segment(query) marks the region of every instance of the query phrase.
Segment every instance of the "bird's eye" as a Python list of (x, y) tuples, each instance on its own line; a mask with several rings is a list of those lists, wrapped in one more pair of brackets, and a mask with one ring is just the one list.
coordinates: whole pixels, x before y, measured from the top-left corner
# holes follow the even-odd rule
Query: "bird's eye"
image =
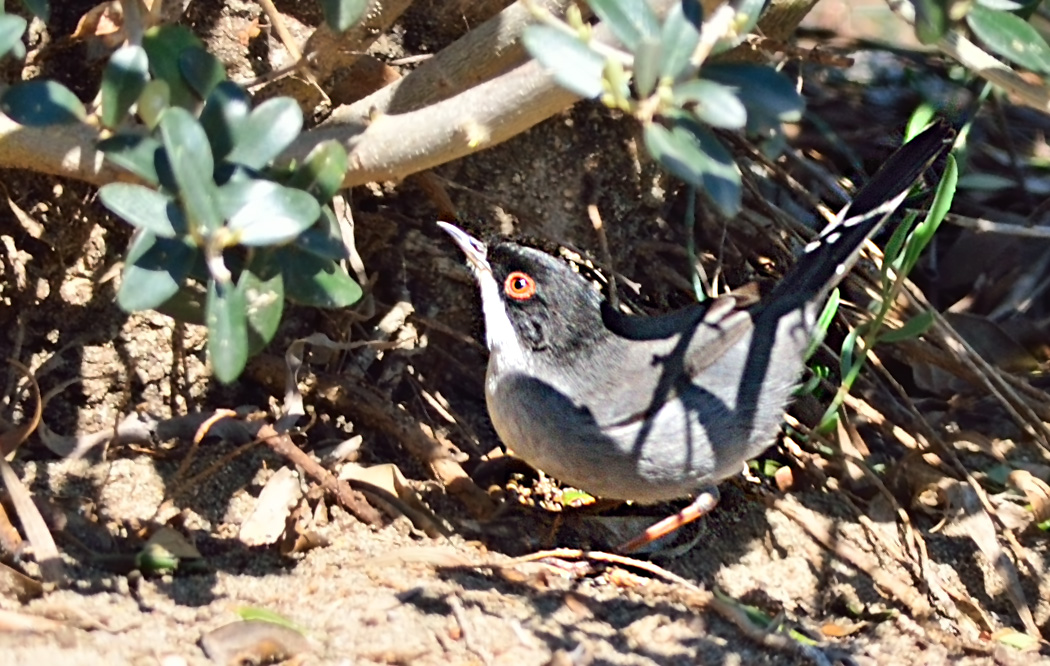
[(516, 300), (527, 300), (533, 297), (536, 292), (536, 284), (534, 279), (529, 275), (520, 271), (516, 271), (509, 274), (506, 279), (504, 285), (504, 289), (507, 296)]

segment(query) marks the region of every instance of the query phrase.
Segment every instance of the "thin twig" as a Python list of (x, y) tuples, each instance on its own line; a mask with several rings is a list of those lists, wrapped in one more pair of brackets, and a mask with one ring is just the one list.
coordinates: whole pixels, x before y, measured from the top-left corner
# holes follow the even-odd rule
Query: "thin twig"
[(592, 203), (587, 205), (587, 212), (593, 227), (598, 237), (600, 250), (602, 254), (602, 259), (609, 268), (611, 275), (609, 280), (608, 299), (609, 305), (615, 310), (619, 310), (619, 301), (617, 291), (615, 275), (613, 268), (612, 256), (609, 248), (607, 234), (606, 234), (600, 212), (596, 204)]
[(1050, 227), (1042, 226), (1025, 226), (1017, 224), (997, 222), (981, 218), (976, 218), (952, 213), (948, 213), (944, 220), (954, 225), (981, 233), (991, 233), (1025, 238), (1050, 239)]

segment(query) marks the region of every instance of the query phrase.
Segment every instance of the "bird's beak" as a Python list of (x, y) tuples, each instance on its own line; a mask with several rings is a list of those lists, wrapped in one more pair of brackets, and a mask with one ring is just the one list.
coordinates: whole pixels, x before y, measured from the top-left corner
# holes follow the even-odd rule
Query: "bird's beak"
[(471, 236), (461, 229), (449, 223), (438, 221), (437, 223), (444, 231), (448, 233), (465, 254), (469, 263), (474, 270), (480, 273), (491, 273), (491, 268), (487, 258), (487, 249), (485, 244)]

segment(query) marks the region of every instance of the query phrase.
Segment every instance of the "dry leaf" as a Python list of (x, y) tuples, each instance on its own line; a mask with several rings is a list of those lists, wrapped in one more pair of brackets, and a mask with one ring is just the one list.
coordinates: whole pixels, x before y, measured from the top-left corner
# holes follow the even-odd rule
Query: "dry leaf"
[(257, 620), (248, 620), (228, 624), (204, 634), (200, 641), (205, 652), (214, 663), (235, 666), (245, 663), (274, 663), (290, 659), (311, 652), (310, 644), (302, 634), (288, 627), (267, 621)]
[(793, 472), (790, 466), (785, 465), (777, 469), (774, 475), (774, 480), (779, 491), (786, 492), (794, 487), (795, 483)]
[(40, 567), (42, 576), (45, 582), (59, 582), (65, 579), (65, 569), (53, 537), (31, 495), (9, 464), (5, 459), (0, 458), (0, 475), (16, 514), (33, 549), (34, 556)]
[(237, 538), (249, 546), (260, 546), (273, 544), (284, 534), (289, 516), (299, 501), (302, 495), (297, 473), (289, 467), (283, 467), (276, 472), (265, 485), (251, 514), (242, 524)]
[(1035, 522), (1040, 523), (1050, 519), (1050, 486), (1041, 479), (1024, 470), (1015, 470), (1008, 475), (1008, 483), (1022, 491), (1031, 507)]
[(237, 33), (238, 42), (243, 46), (247, 47), (251, 41), (260, 35), (262, 31), (258, 17), (254, 17), (245, 28)]
[(199, 559), (203, 556), (194, 545), (180, 532), (170, 527), (162, 526), (148, 540), (143, 549), (154, 548), (160, 548), (177, 559)]
[(84, 14), (79, 21), (71, 37), (75, 39), (99, 38), (108, 48), (114, 48), (125, 40), (124, 29), (124, 17), (123, 4), (118, 0), (111, 0), (97, 5)]
[(47, 633), (59, 631), (68, 628), (65, 624), (41, 617), (13, 611), (0, 609), (0, 633), (32, 632), (39, 633)]
[(32, 599), (42, 596), (44, 590), (42, 584), (34, 579), (27, 576), (0, 561), (0, 597), (13, 597), (24, 603)]
[(945, 525), (944, 533), (953, 536), (970, 538), (978, 547), (989, 563), (991, 563), (1005, 585), (1007, 595), (1012, 603), (1028, 633), (1034, 636), (1041, 637), (1022, 588), (1016, 568), (1001, 547), (994, 522), (985, 509), (975, 490), (970, 485), (954, 480), (941, 484), (951, 514)]
[(868, 626), (868, 622), (860, 622), (848, 625), (844, 625), (832, 622), (828, 622), (821, 626), (820, 631), (825, 637), (832, 638), (839, 638), (851, 635)]
[(650, 579), (639, 575), (622, 568), (614, 567), (607, 572), (606, 578), (611, 584), (622, 589), (637, 589), (649, 585)]
[[(338, 479), (346, 481), (358, 481), (375, 487), (402, 501), (406, 506), (397, 508), (405, 512), (406, 516), (411, 519), (416, 528), (423, 530), (429, 536), (434, 537), (439, 536), (445, 527), (423, 502), (396, 465), (391, 463), (366, 467), (355, 463), (348, 463), (341, 469)], [(383, 501), (380, 496), (376, 500)]]

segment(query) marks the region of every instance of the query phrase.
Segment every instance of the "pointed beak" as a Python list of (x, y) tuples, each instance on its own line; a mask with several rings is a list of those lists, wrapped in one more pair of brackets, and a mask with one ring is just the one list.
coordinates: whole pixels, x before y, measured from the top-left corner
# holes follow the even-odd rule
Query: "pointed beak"
[(444, 231), (448, 233), (464, 253), (472, 269), (479, 273), (491, 273), (491, 268), (487, 258), (487, 249), (485, 244), (471, 236), (461, 229), (449, 223), (438, 221), (437, 223)]

